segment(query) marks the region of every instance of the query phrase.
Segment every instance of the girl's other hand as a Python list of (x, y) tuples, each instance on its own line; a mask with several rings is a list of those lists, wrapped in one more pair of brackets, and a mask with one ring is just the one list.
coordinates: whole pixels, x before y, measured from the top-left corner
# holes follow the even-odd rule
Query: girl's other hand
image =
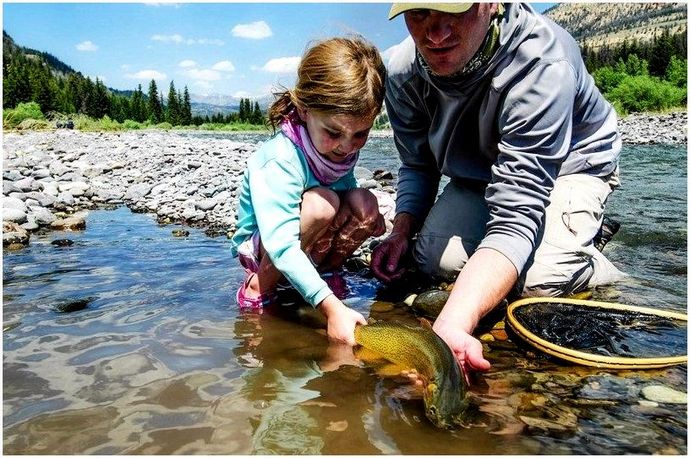
[(327, 332), (329, 339), (352, 346), (356, 344), (354, 337), (354, 330), (357, 324), (367, 325), (367, 323), (362, 314), (348, 307), (335, 296), (331, 294), (324, 299), (319, 305), (319, 309), (327, 317)]

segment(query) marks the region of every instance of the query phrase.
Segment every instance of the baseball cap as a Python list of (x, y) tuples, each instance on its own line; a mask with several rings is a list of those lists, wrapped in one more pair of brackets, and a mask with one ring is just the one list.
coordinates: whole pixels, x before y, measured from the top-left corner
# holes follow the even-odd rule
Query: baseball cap
[(429, 9), (446, 13), (452, 13), (454, 14), (466, 12), (472, 7), (473, 3), (393, 3), (389, 13), (389, 20), (392, 19), (400, 14), (413, 9)]

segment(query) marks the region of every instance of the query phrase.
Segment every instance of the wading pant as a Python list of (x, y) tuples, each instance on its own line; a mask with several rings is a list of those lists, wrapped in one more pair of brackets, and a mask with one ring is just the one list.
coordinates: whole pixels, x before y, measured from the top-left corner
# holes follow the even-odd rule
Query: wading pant
[[(611, 283), (625, 277), (591, 242), (601, 226), (606, 201), (612, 190), (618, 186), (618, 172), (603, 179), (583, 174), (566, 175), (558, 178), (550, 196), (550, 202), (545, 212), (545, 223), (537, 237), (538, 246), (519, 277), (515, 291), (524, 296), (557, 296), (571, 294), (592, 286)], [(413, 254), (420, 269), (434, 278), (453, 281), (484, 237), (489, 216), (483, 189), (470, 188), (450, 180), (432, 208), (417, 238)]]

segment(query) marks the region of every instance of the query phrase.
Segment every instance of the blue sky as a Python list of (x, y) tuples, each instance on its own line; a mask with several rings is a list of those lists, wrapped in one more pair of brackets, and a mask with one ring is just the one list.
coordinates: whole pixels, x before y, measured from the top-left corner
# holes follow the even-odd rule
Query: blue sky
[[(191, 93), (202, 95), (217, 94), (252, 98), (266, 95), (278, 84), (288, 87), (293, 85), (299, 58), (311, 41), (333, 36), (360, 33), (375, 44), (383, 52), (406, 38), (407, 32), (402, 17), (387, 21), (390, 3), (98, 3), (16, 3), (5, 0), (3, 7), (3, 28), (19, 45), (50, 53), (86, 76), (102, 79), (107, 86), (117, 89), (134, 89), (140, 82), (145, 92), (151, 79), (155, 79), (160, 89), (166, 91), (172, 79), (179, 90), (186, 85)], [(532, 3), (541, 11), (552, 5)]]

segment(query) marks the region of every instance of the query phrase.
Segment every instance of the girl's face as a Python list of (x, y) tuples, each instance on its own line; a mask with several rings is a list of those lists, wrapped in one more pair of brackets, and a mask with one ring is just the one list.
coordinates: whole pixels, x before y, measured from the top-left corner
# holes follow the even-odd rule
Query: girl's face
[(363, 147), (367, 140), (369, 133), (376, 116), (364, 117), (354, 116), (342, 114), (330, 115), (311, 110), (298, 108), (298, 114), (305, 124), (311, 140), (318, 152), (333, 162), (343, 162), (350, 156)]

